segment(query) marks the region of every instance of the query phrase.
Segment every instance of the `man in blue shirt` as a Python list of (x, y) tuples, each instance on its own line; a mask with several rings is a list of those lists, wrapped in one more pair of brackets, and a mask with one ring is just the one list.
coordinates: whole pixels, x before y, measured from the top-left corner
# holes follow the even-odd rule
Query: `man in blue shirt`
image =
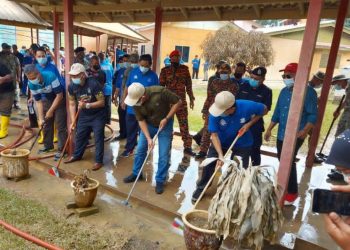
[(30, 90), (37, 107), (39, 120), (38, 123), (40, 128), (45, 120), (44, 133), (44, 148), (39, 151), (39, 153), (44, 153), (52, 151), (54, 148), (53, 142), (54, 132), (54, 123), (56, 124), (58, 131), (58, 155), (61, 152), (66, 141), (67, 137), (66, 117), (67, 115), (64, 97), (64, 90), (55, 74), (49, 71), (45, 71), (39, 72), (38, 68), (33, 64), (25, 65), (24, 72), (29, 81), (28, 86)]
[(101, 70), (105, 73), (106, 77), (106, 81), (105, 83), (103, 92), (105, 97), (105, 101), (106, 119), (106, 123), (109, 124), (111, 123), (111, 111), (112, 91), (113, 70), (114, 70), (112, 65), (109, 61), (105, 60), (105, 54), (103, 53), (99, 53), (98, 56), (100, 60), (100, 62)]
[[(240, 85), (239, 92), (236, 99), (243, 99), (252, 101), (262, 103), (266, 106), (268, 111), (270, 111), (272, 103), (272, 90), (264, 84), (265, 76), (267, 72), (266, 68), (262, 67), (256, 67), (251, 73), (251, 78), (249, 79), (249, 83), (245, 83), (245, 82)], [(254, 143), (251, 152), (251, 158), (253, 166), (259, 166), (261, 163), (261, 154), (260, 150), (262, 143), (262, 134), (264, 131), (264, 121), (262, 117), (260, 120), (253, 125), (250, 129), (253, 135)]]
[(198, 55), (195, 55), (195, 57), (192, 61), (192, 69), (193, 67), (192, 79), (196, 79), (194, 78), (198, 79), (198, 74), (200, 66), (200, 59), (198, 59)]
[[(292, 166), (289, 179), (288, 188), (284, 203), (286, 205), (292, 205), (298, 196), (298, 192), (297, 173), (295, 159), (298, 152), (309, 132), (314, 126), (317, 120), (317, 92), (308, 84), (301, 119), (299, 126), (299, 131), (297, 135), (297, 139)], [(272, 129), (279, 123), (277, 138), (277, 148), (278, 158), (280, 159), (286, 127), (288, 119), (288, 115), (290, 107), (298, 64), (296, 63), (290, 63), (283, 69), (279, 71), (285, 72), (282, 76), (285, 86), (281, 91), (269, 126), (264, 136), (266, 141), (269, 141)]]
[(238, 62), (235, 66), (234, 69), (234, 73), (232, 79), (233, 79), (240, 85), (244, 83), (248, 83), (249, 85), (249, 81), (248, 79), (243, 77), (245, 75), (246, 71), (246, 64), (242, 62)]
[[(126, 82), (127, 89), (132, 83), (136, 82), (141, 83), (144, 87), (148, 87), (152, 86), (159, 85), (159, 81), (158, 77), (156, 73), (150, 69), (152, 65), (152, 57), (148, 54), (140, 56), (139, 67), (133, 69), (130, 73)], [(133, 151), (137, 143), (137, 137), (140, 129), (134, 113), (133, 107), (127, 106), (126, 110), (127, 110), (126, 120), (127, 130), (127, 142), (125, 146), (125, 150), (121, 156), (124, 157), (128, 157), (133, 154)], [(124, 92), (124, 97), (126, 97), (128, 93), (126, 88)]]
[(170, 66), (171, 66), (171, 60), (168, 54), (167, 54), (164, 60), (164, 63), (165, 67)]
[(241, 136), (233, 147), (231, 158), (235, 155), (242, 157), (243, 167), (247, 168), (249, 164), (249, 159), (251, 148), (253, 144), (253, 137), (250, 131), (251, 126), (257, 122), (267, 111), (266, 106), (262, 104), (246, 100), (237, 100), (236, 102), (234, 95), (228, 91), (222, 91), (215, 97), (215, 101), (209, 110), (209, 122), (208, 129), (211, 134), (211, 139), (212, 141), (208, 151), (208, 158), (213, 157), (217, 157), (220, 159), (208, 165), (203, 169), (201, 178), (197, 183), (197, 188), (193, 194), (192, 201), (195, 202), (198, 198), (214, 172), (217, 163), (219, 167), (223, 165), (224, 155), (239, 132)]

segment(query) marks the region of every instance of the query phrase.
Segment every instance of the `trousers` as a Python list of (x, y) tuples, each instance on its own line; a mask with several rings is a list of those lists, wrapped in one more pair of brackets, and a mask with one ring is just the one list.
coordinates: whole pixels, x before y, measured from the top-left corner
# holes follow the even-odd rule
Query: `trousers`
[(184, 148), (190, 148), (192, 145), (192, 139), (189, 133), (188, 118), (188, 108), (186, 102), (183, 102), (183, 104), (176, 113), (176, 116), (179, 123), (180, 131), (183, 143), (184, 143)]

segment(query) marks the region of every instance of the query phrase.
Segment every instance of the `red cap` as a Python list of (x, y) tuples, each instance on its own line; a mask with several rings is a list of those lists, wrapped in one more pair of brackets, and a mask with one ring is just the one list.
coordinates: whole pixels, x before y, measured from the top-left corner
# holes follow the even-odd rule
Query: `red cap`
[(175, 50), (171, 52), (169, 57), (178, 56), (180, 56), (180, 52), (177, 50)]
[(286, 72), (295, 73), (297, 72), (298, 64), (299, 63), (290, 63), (283, 69), (279, 70), (279, 72), (283, 72), (281, 71)]

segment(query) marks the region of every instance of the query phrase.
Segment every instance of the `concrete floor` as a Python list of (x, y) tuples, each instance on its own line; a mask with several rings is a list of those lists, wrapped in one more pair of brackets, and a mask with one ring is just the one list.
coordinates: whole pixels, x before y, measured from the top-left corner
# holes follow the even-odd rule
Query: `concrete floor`
[[(331, 185), (326, 181), (326, 175), (332, 167), (325, 164), (317, 166), (311, 169), (305, 169), (304, 164), (305, 160), (303, 156), (299, 156), (300, 160), (297, 165), (298, 173), (299, 192), (300, 196), (293, 206), (284, 208), (285, 222), (280, 237), (279, 245), (292, 249), (311, 249), (337, 249), (336, 246), (326, 232), (325, 232), (322, 215), (311, 213), (311, 208), (312, 190), (316, 188), (327, 188)], [(191, 196), (196, 186), (196, 181), (200, 175), (199, 162), (195, 161), (193, 157), (184, 157), (182, 151), (182, 143), (180, 137), (175, 136), (173, 146), (171, 157), (171, 166), (169, 170), (169, 180), (166, 186), (165, 192), (161, 195), (154, 194), (154, 173), (157, 167), (157, 145), (147, 163), (144, 172), (146, 180), (138, 183), (132, 197), (131, 204), (134, 202), (174, 217), (179, 216), (192, 208), (191, 200)], [(127, 158), (118, 158), (123, 150), (123, 142), (107, 142), (105, 145), (104, 167), (99, 171), (90, 173), (90, 177), (97, 179), (108, 190), (125, 197), (132, 185), (123, 183), (122, 179), (131, 173), (133, 157)], [(61, 168), (66, 171), (73, 174), (81, 174), (83, 170), (91, 168), (94, 162), (94, 147), (86, 150), (84, 157), (81, 161), (71, 164), (61, 164)], [(215, 192), (215, 185), (212, 185), (199, 205), (199, 208), (207, 209), (210, 199)], [(262, 160), (262, 165), (269, 165), (277, 170), (278, 166), (278, 159), (264, 156)], [(11, 128), (9, 137), (0, 141), (0, 143), (7, 145), (10, 142), (18, 135), (18, 129)], [(51, 159), (41, 161), (47, 164), (53, 165), (57, 164)], [(19, 122), (21, 112), (17, 112), (13, 117)], [(21, 147), (28, 149), (31, 143), (29, 142)], [(278, 249), (268, 246), (264, 249)], [(38, 147), (36, 145), (33, 155), (37, 151)], [(270, 152), (275, 150), (269, 148)], [(109, 132), (105, 132), (107, 137)], [(35, 161), (30, 163), (35, 165)], [(114, 128), (118, 126), (113, 124)]]

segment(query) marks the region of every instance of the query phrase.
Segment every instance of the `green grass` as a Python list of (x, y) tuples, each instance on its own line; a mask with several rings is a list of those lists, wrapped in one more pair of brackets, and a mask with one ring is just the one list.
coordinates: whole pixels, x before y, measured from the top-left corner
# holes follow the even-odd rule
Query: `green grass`
[[(58, 246), (64, 249), (106, 249), (113, 246), (114, 244), (107, 234), (101, 235), (97, 233), (90, 227), (84, 226), (76, 220), (67, 221), (64, 217), (52, 214), (46, 207), (35, 201), (29, 200), (9, 191), (0, 188), (0, 218), (6, 222), (45, 241), (49, 242)], [(0, 249), (39, 249), (38, 246), (28, 242), (0, 227)], [(112, 238), (114, 239), (118, 238), (118, 234)]]

